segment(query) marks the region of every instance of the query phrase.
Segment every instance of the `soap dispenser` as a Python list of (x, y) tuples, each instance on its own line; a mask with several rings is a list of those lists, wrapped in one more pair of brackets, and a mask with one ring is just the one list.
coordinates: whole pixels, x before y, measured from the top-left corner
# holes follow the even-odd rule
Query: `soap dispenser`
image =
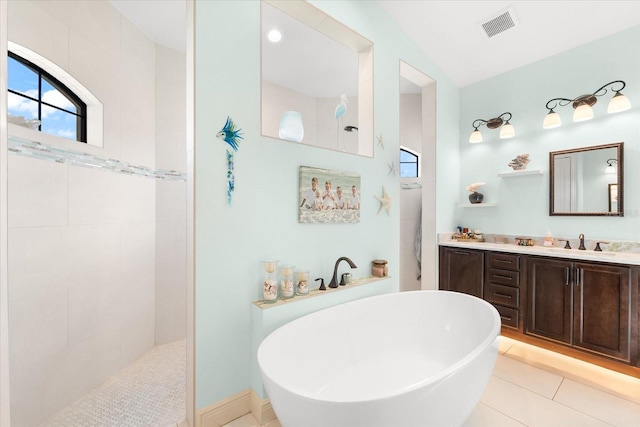
[(543, 240), (543, 246), (548, 246), (546, 247), (554, 246), (554, 239), (552, 235), (550, 230), (548, 230), (546, 235)]

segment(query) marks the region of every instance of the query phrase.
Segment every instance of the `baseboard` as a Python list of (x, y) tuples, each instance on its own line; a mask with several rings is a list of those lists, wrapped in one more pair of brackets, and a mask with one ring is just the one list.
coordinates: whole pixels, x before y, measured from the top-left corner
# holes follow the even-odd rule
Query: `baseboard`
[[(263, 399), (251, 389), (247, 389), (197, 411), (196, 420), (196, 427), (221, 427), (242, 416), (251, 413), (260, 426), (264, 426), (276, 420), (275, 413), (268, 399)], [(269, 424), (271, 425), (277, 425), (277, 423)]]
[(196, 420), (196, 427), (221, 427), (238, 418), (251, 412), (251, 395), (249, 389), (228, 397), (222, 400), (197, 411)]
[(263, 399), (251, 388), (250, 393), (250, 400), (251, 412), (254, 417), (260, 426), (265, 426), (277, 418), (269, 400), (270, 399)]

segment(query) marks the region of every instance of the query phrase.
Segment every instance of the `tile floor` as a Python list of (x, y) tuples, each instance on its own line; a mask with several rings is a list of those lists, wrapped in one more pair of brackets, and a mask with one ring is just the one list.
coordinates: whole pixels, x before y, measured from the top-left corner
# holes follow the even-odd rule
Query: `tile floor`
[(104, 383), (45, 422), (39, 427), (86, 427), (90, 426), (111, 427), (175, 426), (177, 421), (184, 420), (186, 415), (186, 342), (184, 340), (154, 347), (137, 360), (123, 369)]
[[(640, 427), (640, 380), (565, 356), (507, 338), (503, 336), (495, 369), (483, 396), (463, 427), (585, 427), (589, 426), (610, 427)], [(223, 427), (260, 427), (255, 419), (249, 413)], [(279, 423), (275, 421), (268, 427), (279, 427)]]

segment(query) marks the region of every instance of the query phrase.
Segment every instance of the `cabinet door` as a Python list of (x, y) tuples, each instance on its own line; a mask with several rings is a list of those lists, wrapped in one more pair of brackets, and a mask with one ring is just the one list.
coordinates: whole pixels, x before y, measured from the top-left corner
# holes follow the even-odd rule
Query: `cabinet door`
[(579, 347), (626, 361), (630, 361), (630, 306), (631, 302), (630, 291), (630, 268), (618, 266), (609, 266), (586, 263), (576, 263), (576, 276), (574, 294), (574, 346)]
[(481, 298), (483, 294), (484, 260), (484, 253), (480, 251), (475, 251), (452, 248), (445, 248), (442, 254), (443, 256), (440, 273), (441, 277), (441, 289), (455, 291), (469, 294)]
[(526, 321), (526, 334), (535, 335), (566, 343), (571, 343), (572, 305), (572, 263), (566, 261), (541, 258), (529, 257), (527, 262), (528, 268), (527, 312)]

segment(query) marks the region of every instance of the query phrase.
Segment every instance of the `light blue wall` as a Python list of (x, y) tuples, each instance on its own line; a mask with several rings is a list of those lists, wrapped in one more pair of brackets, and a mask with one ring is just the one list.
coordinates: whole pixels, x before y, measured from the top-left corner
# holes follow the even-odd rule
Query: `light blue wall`
[[(196, 5), (196, 116), (195, 169), (196, 203), (195, 213), (196, 347), (196, 407), (200, 409), (251, 386), (252, 345), (251, 301), (259, 297), (259, 261), (271, 256), (310, 270), (313, 278), (330, 276), (336, 258), (347, 255), (359, 266), (353, 277), (369, 275), (370, 261), (376, 258), (388, 259), (391, 290), (398, 290), (399, 240), (399, 179), (387, 174), (390, 161), (398, 163), (399, 105), (399, 59), (404, 60), (437, 81), (438, 101), (437, 119), (438, 157), (447, 166), (438, 169), (439, 201), (436, 207), (438, 231), (446, 231), (453, 227), (453, 209), (458, 196), (459, 105), (458, 90), (389, 19), (375, 2), (351, 1), (312, 3), (374, 42), (374, 91), (375, 135), (384, 135), (384, 149), (376, 145), (373, 159), (278, 141), (260, 135), (260, 9), (258, 1), (198, 1)], [(300, 164), (359, 173), (362, 179), (362, 214), (360, 224), (315, 225), (297, 223), (298, 168)], [(226, 144), (214, 137), (223, 125), (228, 114), (243, 130), (245, 137), (236, 156), (236, 189), (232, 206), (226, 206)], [(393, 200), (391, 215), (377, 214), (379, 204), (373, 195), (381, 195), (383, 185)]]
[[(498, 207), (478, 209), (468, 208), (458, 209), (455, 216), (463, 226), (480, 229), (486, 233), (522, 234), (529, 236), (543, 236), (549, 229), (557, 237), (562, 236), (575, 238), (582, 232), (590, 239), (640, 240), (640, 222), (638, 218), (640, 207), (640, 194), (638, 190), (640, 179), (640, 26), (630, 29), (498, 76), (461, 89), (460, 98), (460, 120), (461, 184), (460, 201), (468, 203), (465, 187), (472, 182), (483, 181), (487, 183), (482, 190), (485, 195), (485, 202), (498, 202)], [(625, 179), (625, 217), (549, 217), (549, 177), (548, 152), (553, 151), (615, 142), (624, 141)], [(633, 109), (609, 116), (606, 110), (611, 94), (600, 97), (594, 108), (594, 120), (580, 123), (572, 123), (573, 109), (569, 106), (556, 109), (564, 122), (560, 128), (544, 130), (542, 124), (546, 112), (545, 105), (548, 100), (558, 97), (573, 98), (594, 91), (612, 80), (624, 80), (628, 85), (623, 92), (631, 101)], [(481, 127), (484, 143), (468, 144), (472, 121), (477, 118), (490, 119), (506, 111), (512, 112), (517, 137), (507, 140), (498, 139), (499, 131)], [(497, 177), (497, 173), (511, 171), (507, 165), (517, 154), (530, 153), (532, 159), (527, 169), (543, 169), (544, 175), (502, 179)]]

